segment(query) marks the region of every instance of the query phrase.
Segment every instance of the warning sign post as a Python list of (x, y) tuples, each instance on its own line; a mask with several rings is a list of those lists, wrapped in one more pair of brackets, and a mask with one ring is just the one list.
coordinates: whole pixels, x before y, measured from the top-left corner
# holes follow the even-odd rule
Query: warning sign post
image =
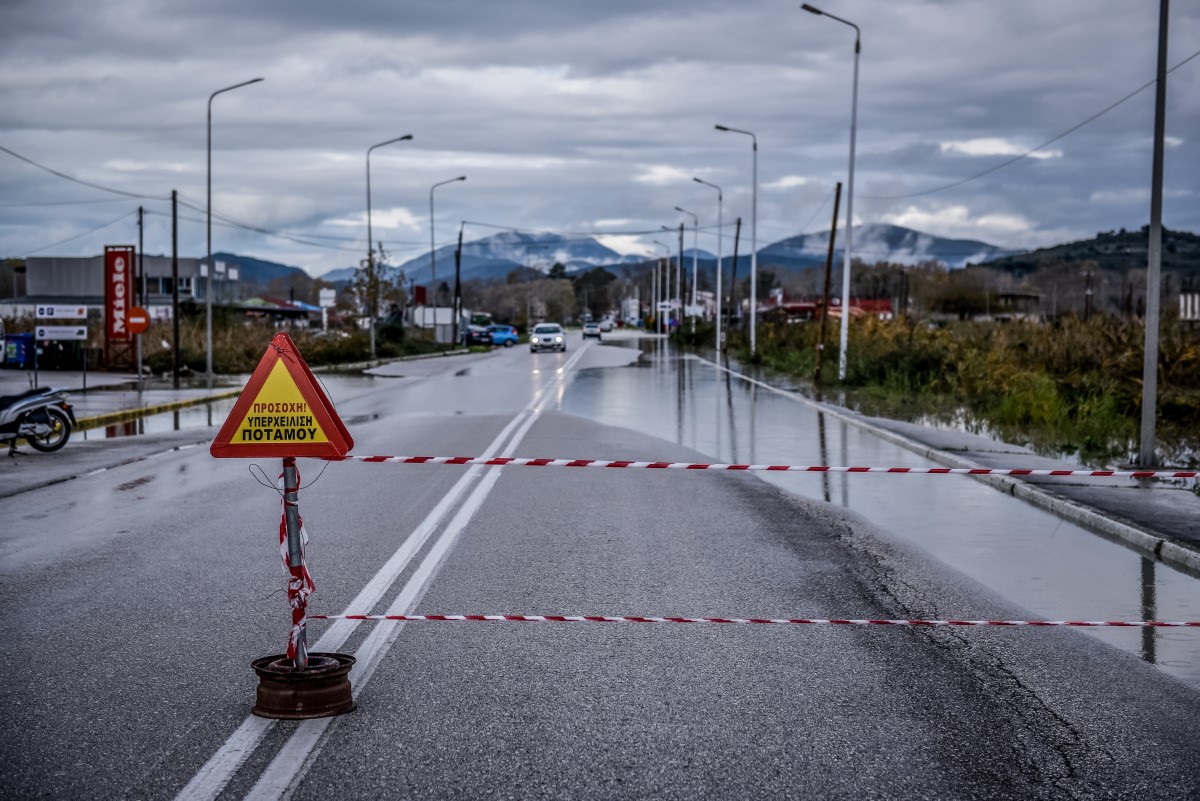
[(264, 717), (295, 719), (341, 714), (354, 708), (348, 676), (354, 658), (337, 654), (310, 654), (306, 645), (306, 601), (316, 587), (305, 565), (304, 551), (307, 535), (297, 506), (300, 480), (296, 457), (341, 458), (353, 447), (353, 440), (290, 337), (277, 332), (211, 445), (210, 454), (218, 458), (282, 457), (283, 507), (279, 528), (280, 552), (289, 576), (287, 593), (293, 616), (286, 654), (258, 660), (253, 664), (260, 680), (254, 713)]

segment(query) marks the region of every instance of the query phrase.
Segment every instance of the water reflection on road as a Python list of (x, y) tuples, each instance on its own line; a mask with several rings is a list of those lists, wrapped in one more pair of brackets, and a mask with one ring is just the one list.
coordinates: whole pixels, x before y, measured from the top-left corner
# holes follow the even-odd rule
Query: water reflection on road
[[(945, 563), (1046, 619), (1144, 619), (1189, 620), (1200, 618), (1200, 581), (964, 476), (760, 473), (756, 474), (799, 496), (845, 507), (928, 550)], [(931, 462), (795, 400), (767, 391), (702, 361), (685, 357), (661, 340), (649, 340), (644, 360), (636, 366), (580, 371), (558, 402), (564, 411), (676, 442), (724, 462), (935, 467)], [(1099, 629), (1086, 632), (1137, 655), (1196, 687), (1200, 687), (1200, 633), (1190, 629)], [(235, 403), (229, 399), (78, 434), (84, 438), (125, 436), (220, 425)], [(395, 379), (323, 374), (321, 381), (333, 401), (390, 390)], [(627, 458), (626, 453), (567, 454), (581, 458)], [(857, 610), (844, 610), (843, 616), (857, 616)]]
[[(844, 506), (924, 548), (954, 568), (1047, 619), (1126, 620), (1139, 619), (1194, 620), (1200, 617), (1200, 581), (965, 476), (877, 474), (760, 473), (756, 474), (799, 496)], [(677, 442), (721, 462), (890, 466), (940, 466), (807, 405), (765, 390), (696, 359), (680, 358), (679, 350), (659, 341), (650, 344), (642, 366), (580, 372), (561, 406), (567, 412)], [(1099, 629), (1086, 631), (1155, 665), (1200, 688), (1200, 638), (1194, 630), (1158, 629)], [(620, 454), (582, 454), (594, 458), (626, 458)], [(857, 610), (844, 610), (844, 616), (856, 616)]]

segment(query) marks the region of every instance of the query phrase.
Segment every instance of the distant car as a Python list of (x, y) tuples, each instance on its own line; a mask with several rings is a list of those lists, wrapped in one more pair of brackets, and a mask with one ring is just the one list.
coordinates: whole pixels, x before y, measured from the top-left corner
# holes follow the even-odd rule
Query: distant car
[(606, 318), (601, 320), (600, 324), (599, 324), (601, 332), (612, 332), (614, 324), (612, 318)]
[(517, 331), (510, 325), (487, 325), (487, 329), (491, 336), (493, 345), (511, 347), (519, 342)]
[(583, 338), (594, 337), (600, 340), (601, 336), (601, 328), (600, 324), (593, 322), (586, 322), (583, 326)]
[(487, 328), (480, 326), (468, 325), (462, 334), (462, 344), (467, 346), (476, 345), (491, 346), (493, 342), (493, 338), (491, 333)]
[(553, 323), (544, 323), (535, 326), (530, 336), (530, 350), (535, 353), (545, 350), (555, 350), (565, 352), (566, 348), (565, 333), (560, 325)]

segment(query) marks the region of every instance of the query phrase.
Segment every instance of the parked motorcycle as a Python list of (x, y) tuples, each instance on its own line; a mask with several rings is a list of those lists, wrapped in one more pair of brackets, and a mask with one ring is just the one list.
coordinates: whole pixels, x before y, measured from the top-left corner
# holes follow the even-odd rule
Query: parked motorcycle
[(10, 442), (9, 455), (15, 454), (18, 439), (23, 438), (36, 450), (44, 452), (53, 452), (63, 447), (69, 439), (72, 427), (77, 425), (72, 407), (67, 401), (65, 390), (48, 388), (30, 389), (18, 395), (0, 396), (0, 442), (6, 441)]

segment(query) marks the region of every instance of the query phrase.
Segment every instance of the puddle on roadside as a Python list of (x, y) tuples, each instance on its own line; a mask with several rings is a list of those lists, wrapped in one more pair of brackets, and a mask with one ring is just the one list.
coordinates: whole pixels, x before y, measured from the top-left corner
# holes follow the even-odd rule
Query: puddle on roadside
[[(948, 565), (1047, 620), (1200, 620), (1200, 580), (1005, 494), (967, 476), (883, 474), (760, 473), (755, 474), (802, 498), (844, 506), (924, 549)], [(751, 385), (696, 360), (680, 358), (679, 348), (651, 342), (641, 368), (580, 372), (562, 402), (563, 411), (666, 439), (708, 455), (715, 461), (732, 463), (894, 466), (941, 466), (819, 412), (812, 407)], [(1200, 632), (1193, 629), (1110, 629), (1079, 630), (1136, 655), (1200, 689)], [(859, 617), (859, 610), (843, 610), (842, 616)], [(940, 610), (947, 618), (956, 616), (955, 610)]]
[[(73, 432), (72, 436), (85, 440), (110, 439), (196, 429), (218, 428), (225, 420), (236, 402), (236, 396), (180, 409), (141, 417), (101, 427)], [(318, 379), (325, 392), (335, 401), (343, 394), (355, 394), (379, 380), (374, 377), (358, 375), (338, 375), (320, 374)], [(378, 418), (378, 414), (356, 417), (350, 422), (363, 423)], [(205, 386), (203, 379), (196, 379), (194, 388), (201, 388)]]

